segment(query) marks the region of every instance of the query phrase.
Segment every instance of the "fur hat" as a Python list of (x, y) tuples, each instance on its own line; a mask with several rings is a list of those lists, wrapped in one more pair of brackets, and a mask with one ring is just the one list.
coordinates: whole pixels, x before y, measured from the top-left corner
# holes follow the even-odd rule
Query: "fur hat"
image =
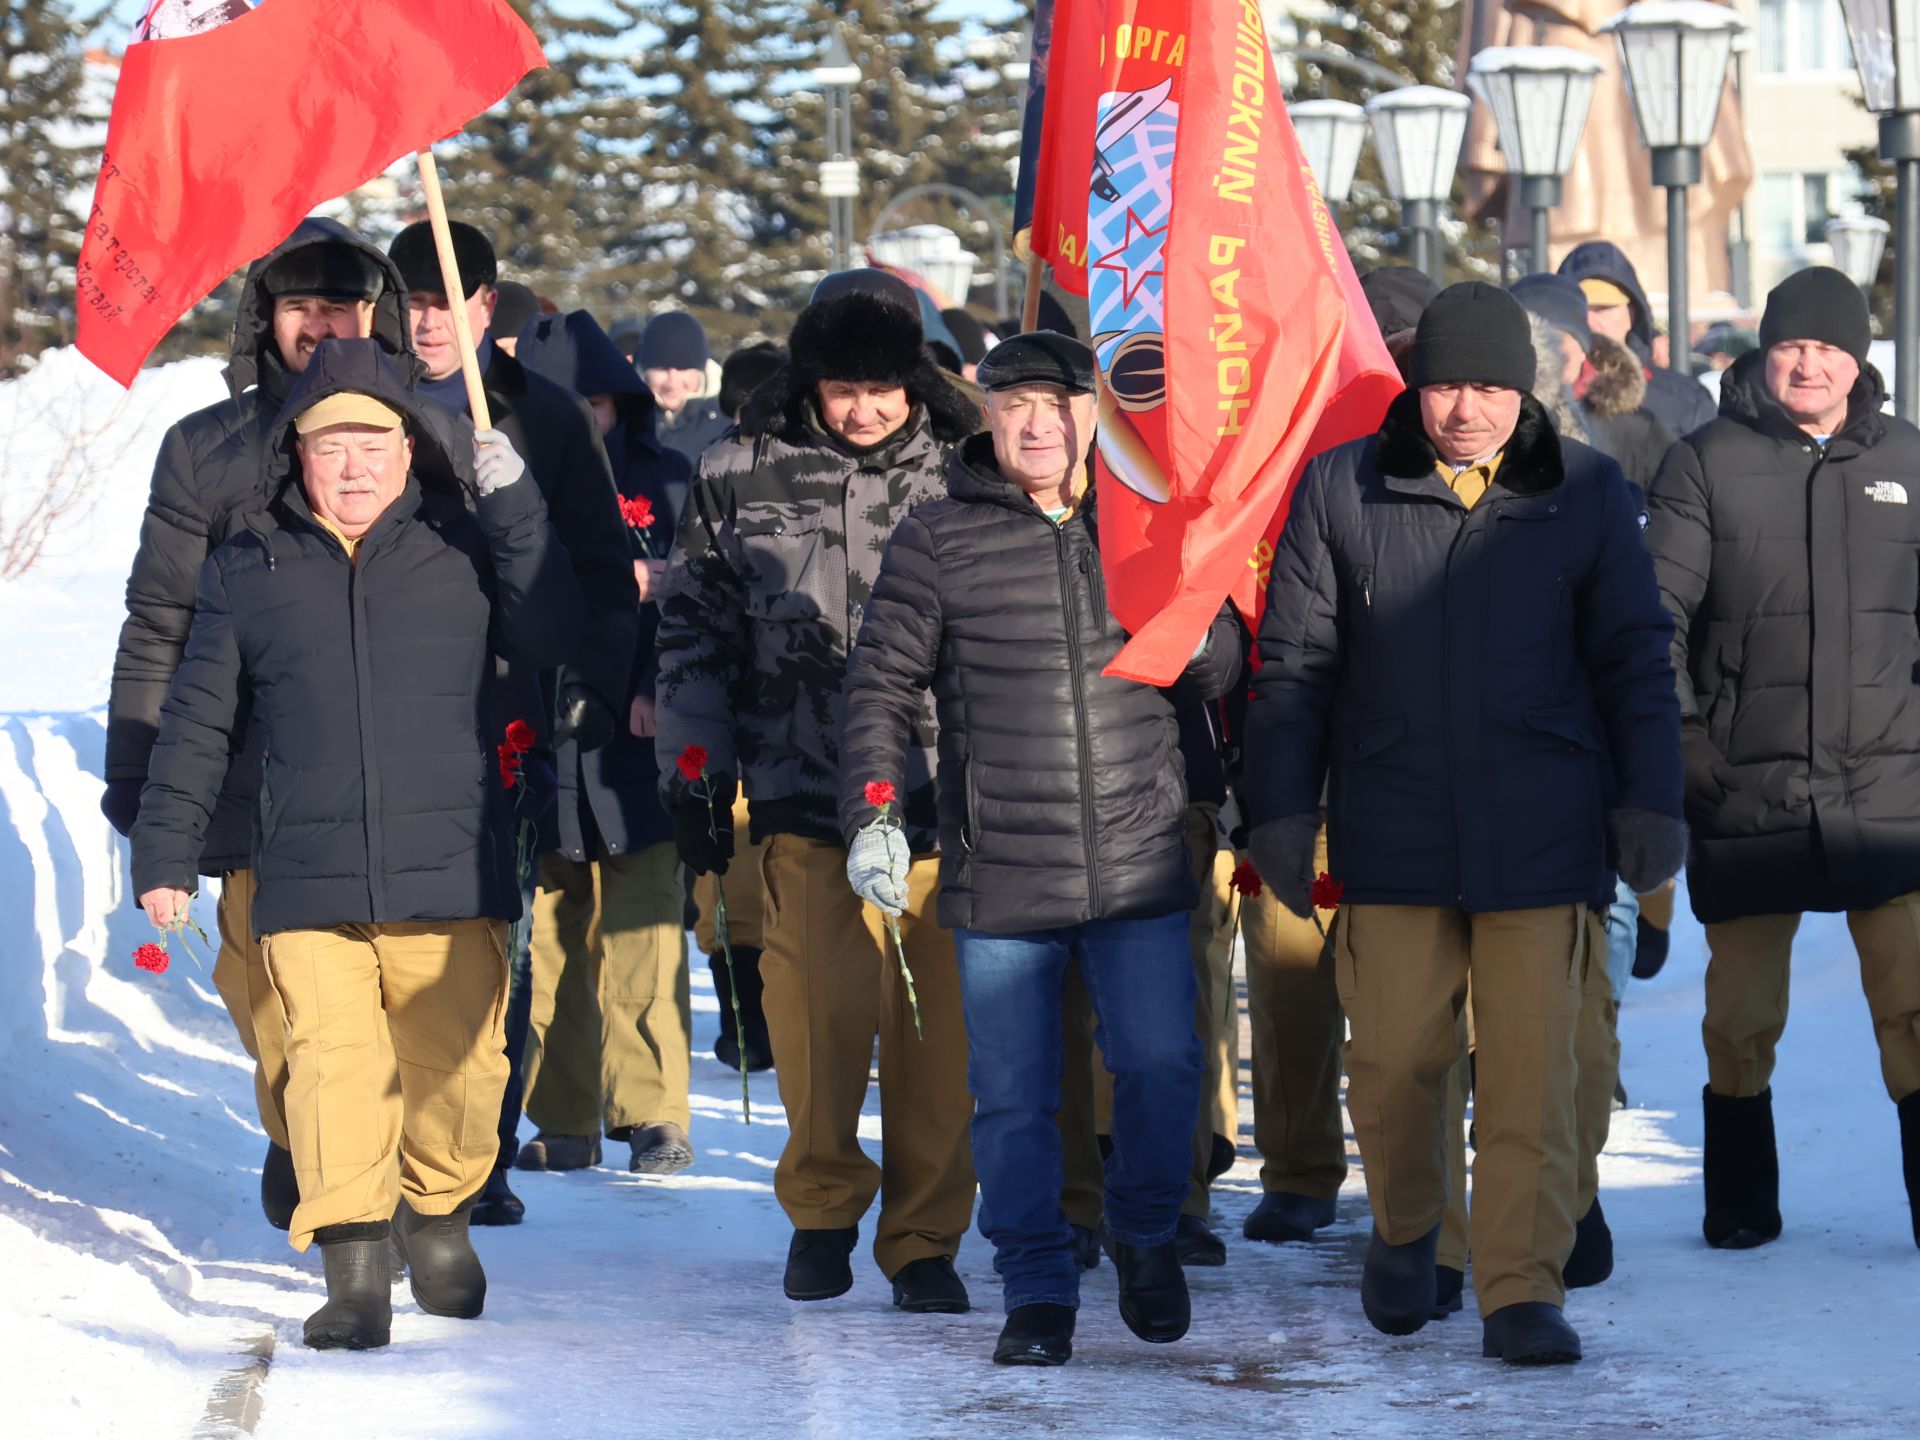
[(919, 315), (866, 291), (851, 290), (830, 299), (812, 302), (801, 312), (789, 339), (792, 369), (808, 386), (821, 381), (869, 382), (906, 386), (927, 361)]

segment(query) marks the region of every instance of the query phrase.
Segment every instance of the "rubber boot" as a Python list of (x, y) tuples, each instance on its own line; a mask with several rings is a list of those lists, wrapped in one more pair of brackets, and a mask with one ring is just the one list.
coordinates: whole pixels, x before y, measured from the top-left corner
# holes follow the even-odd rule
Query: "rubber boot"
[(406, 1260), (413, 1298), (429, 1314), (450, 1318), (471, 1319), (482, 1314), (486, 1292), (486, 1276), (469, 1237), (470, 1201), (446, 1216), (419, 1215), (403, 1197), (394, 1216), (394, 1231)]
[(262, 1208), (269, 1225), (284, 1232), (290, 1229), (293, 1213), (299, 1202), (299, 1192), (290, 1151), (270, 1141), (262, 1168), (260, 1190)]
[(1783, 1226), (1778, 1203), (1779, 1177), (1770, 1088), (1753, 1097), (1726, 1097), (1707, 1089), (1703, 1090), (1704, 1124), (1703, 1168), (1705, 1208), (1702, 1230), (1708, 1244), (1714, 1248), (1751, 1249), (1778, 1238)]
[(326, 1303), (306, 1319), (302, 1336), (307, 1347), (319, 1349), (342, 1348), (360, 1350), (379, 1348), (389, 1344), (392, 1312), (389, 1285), (390, 1226), (385, 1221), (324, 1227), (314, 1235), (320, 1247), (328, 1297)]
[(1385, 1241), (1376, 1225), (1363, 1270), (1361, 1293), (1363, 1308), (1370, 1322), (1383, 1333), (1399, 1336), (1418, 1332), (1433, 1316), (1437, 1303), (1437, 1252), (1441, 1226), (1437, 1224), (1424, 1236), (1396, 1246)]

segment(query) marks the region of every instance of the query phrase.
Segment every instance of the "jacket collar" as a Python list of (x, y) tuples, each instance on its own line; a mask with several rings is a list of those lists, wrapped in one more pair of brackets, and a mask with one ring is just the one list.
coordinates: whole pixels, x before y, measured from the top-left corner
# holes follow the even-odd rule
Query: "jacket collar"
[[(1720, 415), (1767, 437), (1804, 446), (1811, 438), (1793, 422), (1764, 387), (1764, 351), (1756, 350), (1742, 356), (1723, 374), (1720, 391)], [(1875, 366), (1863, 363), (1859, 377), (1849, 395), (1847, 417), (1829, 444), (1845, 442), (1848, 450), (1873, 448), (1887, 433), (1882, 407), (1886, 397), (1885, 385)]]
[[(1516, 495), (1534, 495), (1557, 488), (1566, 477), (1559, 439), (1543, 407), (1531, 394), (1522, 396), (1519, 420), (1503, 451), (1503, 459), (1496, 478), (1501, 487)], [(1434, 470), (1440, 457), (1420, 422), (1418, 391), (1406, 390), (1393, 400), (1377, 437), (1376, 458), (1387, 480), (1405, 482), (1393, 488), (1424, 493), (1433, 485), (1443, 489)]]

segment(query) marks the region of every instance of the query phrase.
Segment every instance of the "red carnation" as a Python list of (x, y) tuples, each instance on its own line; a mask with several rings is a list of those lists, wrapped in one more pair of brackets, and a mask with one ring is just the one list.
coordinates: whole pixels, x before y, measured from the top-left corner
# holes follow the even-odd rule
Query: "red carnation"
[(644, 497), (622, 497), (618, 503), (623, 520), (630, 527), (641, 531), (652, 527), (655, 518), (651, 501)]
[(505, 748), (516, 756), (531, 751), (536, 742), (537, 736), (532, 726), (523, 719), (515, 719), (508, 724), (505, 731)]
[(1242, 861), (1233, 871), (1230, 881), (1231, 888), (1243, 896), (1249, 898), (1256, 897), (1263, 893), (1263, 883), (1251, 861)]
[(164, 974), (169, 967), (170, 959), (167, 951), (162, 944), (147, 942), (137, 947), (133, 955), (133, 962), (136, 967), (157, 974)]
[(514, 789), (518, 781), (521, 767), (521, 756), (510, 748), (509, 744), (504, 743), (497, 747), (498, 760), (503, 787), (508, 790)]
[(682, 776), (690, 783), (703, 778), (708, 760), (708, 753), (704, 746), (688, 745), (677, 759), (677, 767)]
[(1344, 883), (1335, 880), (1326, 872), (1321, 872), (1311, 887), (1311, 901), (1316, 910), (1336, 910), (1342, 902), (1344, 891)]
[(870, 781), (866, 784), (864, 793), (866, 802), (871, 806), (883, 809), (892, 804), (896, 798), (896, 787), (889, 781)]

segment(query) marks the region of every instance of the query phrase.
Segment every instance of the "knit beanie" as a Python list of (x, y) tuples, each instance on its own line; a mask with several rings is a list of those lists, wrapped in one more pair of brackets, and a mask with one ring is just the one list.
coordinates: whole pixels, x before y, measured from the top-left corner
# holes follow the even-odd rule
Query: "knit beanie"
[(1786, 341), (1817, 341), (1840, 349), (1865, 365), (1872, 336), (1866, 295), (1844, 273), (1830, 267), (1816, 266), (1798, 271), (1779, 283), (1768, 295), (1759, 331), (1759, 346), (1763, 350)]
[(512, 340), (517, 339), (525, 328), (543, 313), (540, 297), (529, 287), (516, 281), (500, 281), (496, 286), (496, 304), (490, 332), (497, 337)]
[(1422, 271), (1410, 266), (1390, 265), (1377, 267), (1360, 277), (1360, 286), (1382, 336), (1388, 337), (1414, 330), (1425, 307), (1439, 294), (1439, 287)]
[(695, 316), (685, 311), (666, 311), (652, 317), (643, 329), (634, 363), (641, 369), (703, 370), (709, 357), (708, 341), (704, 328)]
[(1442, 291), (1422, 312), (1406, 362), (1408, 382), (1413, 389), (1452, 384), (1484, 385), (1529, 392), (1535, 380), (1536, 364), (1528, 316), (1521, 304), (1501, 288), (1480, 281), (1460, 282)]
[(1588, 316), (1588, 304), (1579, 285), (1568, 278), (1552, 274), (1530, 274), (1515, 281), (1507, 288), (1527, 311), (1575, 340), (1584, 354), (1593, 350), (1593, 337)]

